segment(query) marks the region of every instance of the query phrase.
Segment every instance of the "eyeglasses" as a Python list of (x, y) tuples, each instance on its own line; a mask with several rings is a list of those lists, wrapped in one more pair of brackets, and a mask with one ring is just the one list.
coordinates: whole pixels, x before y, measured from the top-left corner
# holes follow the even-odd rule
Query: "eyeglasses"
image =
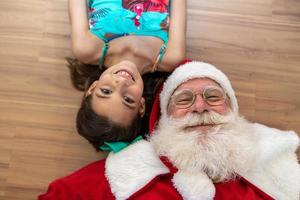
[(219, 87), (215, 86), (207, 86), (201, 91), (195, 92), (191, 90), (187, 89), (182, 90), (174, 93), (171, 97), (170, 102), (174, 103), (177, 108), (182, 108), (180, 109), (188, 108), (193, 105), (195, 101), (198, 94), (202, 94), (203, 99), (208, 105), (212, 106), (216, 106), (221, 105), (226, 101), (227, 97), (227, 96), (223, 89)]

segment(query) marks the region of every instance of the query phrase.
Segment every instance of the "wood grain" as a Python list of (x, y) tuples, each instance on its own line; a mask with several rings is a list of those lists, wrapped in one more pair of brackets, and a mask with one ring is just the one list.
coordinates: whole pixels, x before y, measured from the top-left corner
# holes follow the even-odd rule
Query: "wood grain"
[[(4, 0), (0, 2), (0, 200), (27, 200), (36, 199), (37, 195), (44, 192), (51, 181), (62, 176), (66, 175), (90, 162), (103, 158), (105, 154), (95, 153), (91, 146), (75, 132), (75, 116), (81, 99), (82, 93), (73, 89), (70, 83), (69, 74), (64, 57), (71, 56), (70, 43), (70, 28), (67, 10), (67, 0), (16, 0), (12, 1)], [(285, 130), (294, 130), (300, 134), (300, 2), (296, 0), (255, 0), (251, 1), (241, 0), (188, 0), (187, 54), (189, 58), (212, 63), (221, 69), (230, 77), (238, 98), (241, 114), (245, 116), (250, 120)]]

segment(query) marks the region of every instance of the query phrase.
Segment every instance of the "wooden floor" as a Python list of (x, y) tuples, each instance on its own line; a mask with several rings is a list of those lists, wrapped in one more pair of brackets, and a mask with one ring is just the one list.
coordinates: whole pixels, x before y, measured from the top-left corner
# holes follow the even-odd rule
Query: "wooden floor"
[[(74, 119), (82, 94), (71, 87), (69, 76), (64, 57), (71, 55), (70, 48), (70, 29), (67, 12), (67, 0), (0, 0), (0, 200), (29, 200), (36, 199), (37, 194), (44, 192), (48, 184), (52, 180), (65, 175), (92, 161), (103, 158), (104, 154), (96, 154), (90, 146), (76, 134)], [(231, 80), (238, 96), (241, 113), (251, 120), (282, 129), (292, 129), (300, 133), (300, 0), (188, 0), (188, 21), (187, 40), (188, 58), (209, 62), (217, 66), (227, 73)]]

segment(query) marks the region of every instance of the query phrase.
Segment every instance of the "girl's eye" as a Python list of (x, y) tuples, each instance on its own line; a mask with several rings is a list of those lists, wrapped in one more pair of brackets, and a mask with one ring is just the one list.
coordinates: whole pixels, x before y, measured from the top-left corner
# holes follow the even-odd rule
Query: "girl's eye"
[(100, 88), (101, 93), (107, 95), (111, 94), (113, 92), (109, 89), (103, 88)]
[(127, 96), (124, 96), (125, 103), (126, 102), (130, 104), (132, 104), (136, 102), (131, 98)]

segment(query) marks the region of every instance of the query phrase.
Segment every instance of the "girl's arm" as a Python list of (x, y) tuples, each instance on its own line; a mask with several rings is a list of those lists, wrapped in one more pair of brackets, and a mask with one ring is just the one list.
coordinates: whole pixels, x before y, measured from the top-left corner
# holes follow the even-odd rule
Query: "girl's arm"
[(96, 61), (99, 54), (99, 52), (103, 45), (103, 41), (91, 34), (89, 30), (88, 16), (87, 13), (88, 12), (87, 7), (87, 0), (69, 0), (69, 13), (71, 25), (71, 38), (72, 50), (75, 57), (80, 61), (84, 63), (92, 63)]
[(179, 63), (186, 59), (186, 6), (186, 0), (170, 0), (171, 5), (170, 18), (169, 35), (169, 39), (164, 57), (161, 64), (159, 65), (158, 70), (161, 71), (165, 71), (169, 72), (173, 71), (175, 67), (177, 67)]

